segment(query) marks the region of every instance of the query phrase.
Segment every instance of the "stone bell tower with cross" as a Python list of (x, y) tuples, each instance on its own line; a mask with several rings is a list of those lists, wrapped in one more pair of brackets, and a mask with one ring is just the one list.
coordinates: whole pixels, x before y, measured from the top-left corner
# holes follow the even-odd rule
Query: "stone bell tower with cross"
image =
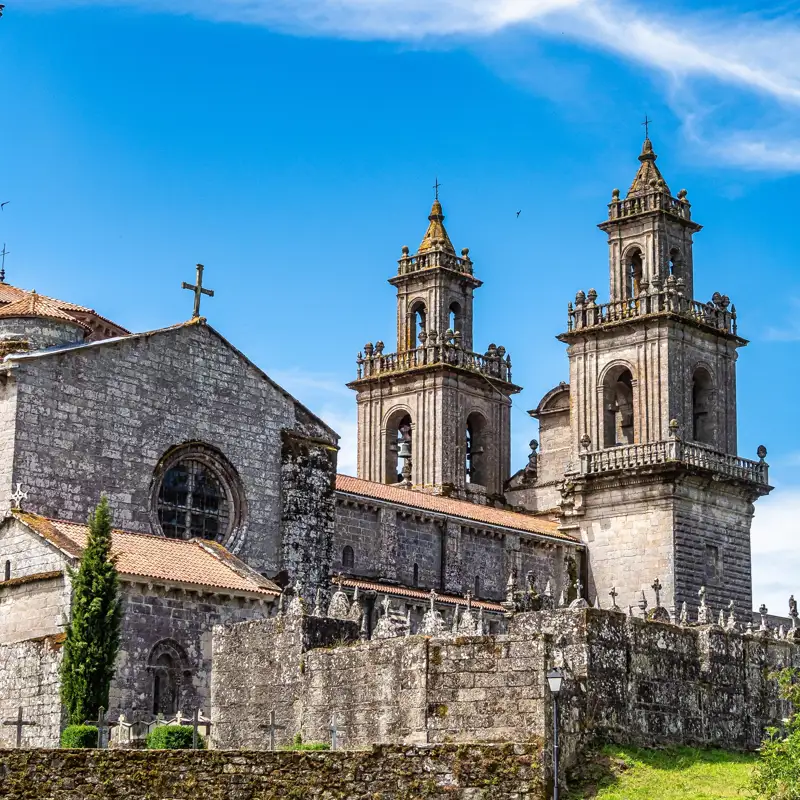
[(473, 352), (473, 292), (483, 284), (476, 276), (466, 247), (458, 257), (444, 225), (444, 215), (438, 195), (438, 179), (435, 198), (428, 220), (428, 227), (416, 254), (403, 247), (397, 274), (388, 281), (397, 289), (397, 352), (386, 353), (383, 341), (368, 342), (357, 358), (357, 378), (347, 385), (357, 392), (358, 418), (358, 476), (364, 479), (484, 502), (488, 495), (501, 494), (510, 470), (510, 396), (520, 390), (511, 380), (511, 360), (504, 347), (491, 344), (484, 353)]
[(599, 304), (596, 290), (579, 291), (569, 307), (567, 331), (558, 337), (569, 346), (571, 458), (562, 491), (562, 529), (583, 539), (589, 553), (590, 595), (604, 594), (615, 585), (624, 608), (652, 589), (654, 575), (660, 578), (659, 590), (665, 607), (696, 606), (699, 588), (706, 585), (708, 603), (720, 608), (733, 601), (739, 615), (751, 613), (750, 527), (756, 498), (770, 491), (765, 448), (759, 447), (758, 462), (737, 455), (736, 402), (736, 351), (748, 343), (739, 335), (736, 309), (727, 296), (715, 292), (708, 302), (693, 300), (693, 236), (702, 228), (693, 219), (686, 189), (673, 196), (656, 163), (657, 157), (648, 135), (639, 157), (639, 167), (625, 198), (614, 189), (606, 218), (599, 226), (609, 237), (610, 302)]

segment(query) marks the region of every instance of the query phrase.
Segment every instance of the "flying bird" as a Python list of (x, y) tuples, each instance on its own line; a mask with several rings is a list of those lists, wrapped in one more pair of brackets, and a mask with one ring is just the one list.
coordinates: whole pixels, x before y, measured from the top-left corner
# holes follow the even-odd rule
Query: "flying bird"
[(521, 210), (518, 210), (516, 213), (516, 217), (518, 218), (520, 216), (521, 212)]
[(5, 6), (4, 4), (0, 4), (0, 17), (2, 17)]
[(2, 203), (0, 203), (0, 211), (4, 209), (2, 208), (10, 202), (11, 201), (6, 201)]

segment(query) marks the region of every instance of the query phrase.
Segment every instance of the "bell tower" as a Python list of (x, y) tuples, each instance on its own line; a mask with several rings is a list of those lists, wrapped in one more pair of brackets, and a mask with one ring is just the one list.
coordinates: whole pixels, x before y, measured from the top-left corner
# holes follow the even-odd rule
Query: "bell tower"
[(438, 193), (428, 217), (428, 226), (417, 252), (411, 255), (408, 247), (403, 247), (397, 273), (389, 281), (397, 290), (397, 352), (385, 353), (384, 342), (367, 343), (357, 359), (357, 378), (347, 385), (357, 392), (358, 420), (358, 476), (364, 479), (485, 502), (488, 495), (500, 495), (510, 470), (510, 396), (521, 389), (511, 382), (511, 360), (504, 348), (491, 344), (483, 355), (473, 351), (473, 293), (483, 284), (475, 276), (467, 248), (458, 257), (446, 229)]
[(708, 303), (693, 300), (693, 235), (702, 229), (693, 219), (685, 189), (673, 196), (656, 165), (657, 156), (648, 137), (639, 156), (640, 165), (625, 199), (614, 189), (606, 220), (599, 226), (608, 236), (610, 275), (610, 302), (599, 304), (596, 290), (579, 291), (568, 309), (568, 330), (558, 338), (567, 343), (570, 366), (570, 410), (571, 459), (562, 492), (562, 527), (588, 543), (591, 592), (603, 596), (615, 586), (624, 604), (637, 604), (657, 577), (671, 606), (697, 605), (697, 590), (706, 585), (709, 603), (722, 607), (733, 601), (740, 615), (751, 612), (750, 526), (756, 498), (770, 491), (765, 449), (759, 448), (759, 462), (737, 456), (736, 403), (736, 351), (748, 342), (739, 336), (736, 310), (728, 297), (716, 292)]

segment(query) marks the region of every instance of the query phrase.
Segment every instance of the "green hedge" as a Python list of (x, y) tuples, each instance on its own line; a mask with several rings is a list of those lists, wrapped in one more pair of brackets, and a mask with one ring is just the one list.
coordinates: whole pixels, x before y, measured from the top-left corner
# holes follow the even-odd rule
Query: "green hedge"
[(62, 731), (60, 743), (62, 748), (96, 748), (98, 745), (98, 740), (99, 732), (97, 726), (87, 725), (70, 725)]
[(287, 746), (279, 748), (280, 750), (291, 751), (319, 751), (330, 750), (330, 745), (323, 742), (304, 742), (300, 733), (297, 733), (293, 739), (292, 743)]
[[(192, 749), (193, 735), (193, 730), (192, 726), (162, 725), (154, 729), (146, 738), (146, 749)], [(203, 736), (198, 733), (197, 749), (205, 749), (205, 744)]]

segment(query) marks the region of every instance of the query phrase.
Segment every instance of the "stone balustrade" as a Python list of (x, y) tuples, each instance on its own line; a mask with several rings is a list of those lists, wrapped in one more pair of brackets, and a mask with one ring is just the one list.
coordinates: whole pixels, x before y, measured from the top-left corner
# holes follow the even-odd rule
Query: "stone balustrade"
[(727, 296), (716, 293), (708, 303), (687, 299), (683, 293), (684, 281), (670, 276), (664, 283), (663, 289), (657, 279), (649, 285), (643, 283), (638, 297), (602, 304), (596, 304), (597, 292), (592, 288), (587, 294), (580, 290), (576, 296), (575, 304), (568, 303), (568, 333), (656, 314), (676, 314), (733, 336), (737, 336), (737, 316), (735, 307)]
[(674, 198), (666, 191), (656, 189), (643, 195), (632, 196), (621, 200), (616, 192), (608, 206), (608, 216), (610, 220), (620, 219), (637, 214), (655, 211), (665, 211), (686, 220), (691, 220), (691, 207), (684, 192), (679, 193), (679, 198)]
[(463, 368), (479, 373), (488, 377), (510, 383), (512, 382), (511, 360), (504, 347), (491, 344), (485, 354), (475, 353), (461, 348), (458, 334), (452, 335), (449, 330), (444, 341), (439, 342), (435, 331), (421, 333), (422, 345), (416, 349), (387, 354), (383, 352), (383, 343), (379, 341), (373, 346), (371, 342), (366, 344), (363, 353), (359, 353), (357, 359), (357, 379), (368, 378), (396, 373), (433, 365), (446, 364)]
[(763, 457), (758, 461), (750, 460), (718, 451), (706, 445), (694, 442), (685, 442), (675, 437), (667, 440), (638, 444), (625, 445), (589, 452), (582, 452), (580, 456), (580, 472), (584, 475), (599, 474), (616, 471), (677, 462), (710, 470), (725, 477), (737, 479), (764, 486), (769, 486), (768, 465)]
[(446, 268), (469, 275), (473, 275), (473, 263), (468, 255), (468, 249), (462, 250), (462, 258), (444, 249), (438, 249), (415, 255), (408, 255), (408, 248), (403, 248), (403, 257), (398, 260), (398, 275), (405, 275), (432, 268)]

